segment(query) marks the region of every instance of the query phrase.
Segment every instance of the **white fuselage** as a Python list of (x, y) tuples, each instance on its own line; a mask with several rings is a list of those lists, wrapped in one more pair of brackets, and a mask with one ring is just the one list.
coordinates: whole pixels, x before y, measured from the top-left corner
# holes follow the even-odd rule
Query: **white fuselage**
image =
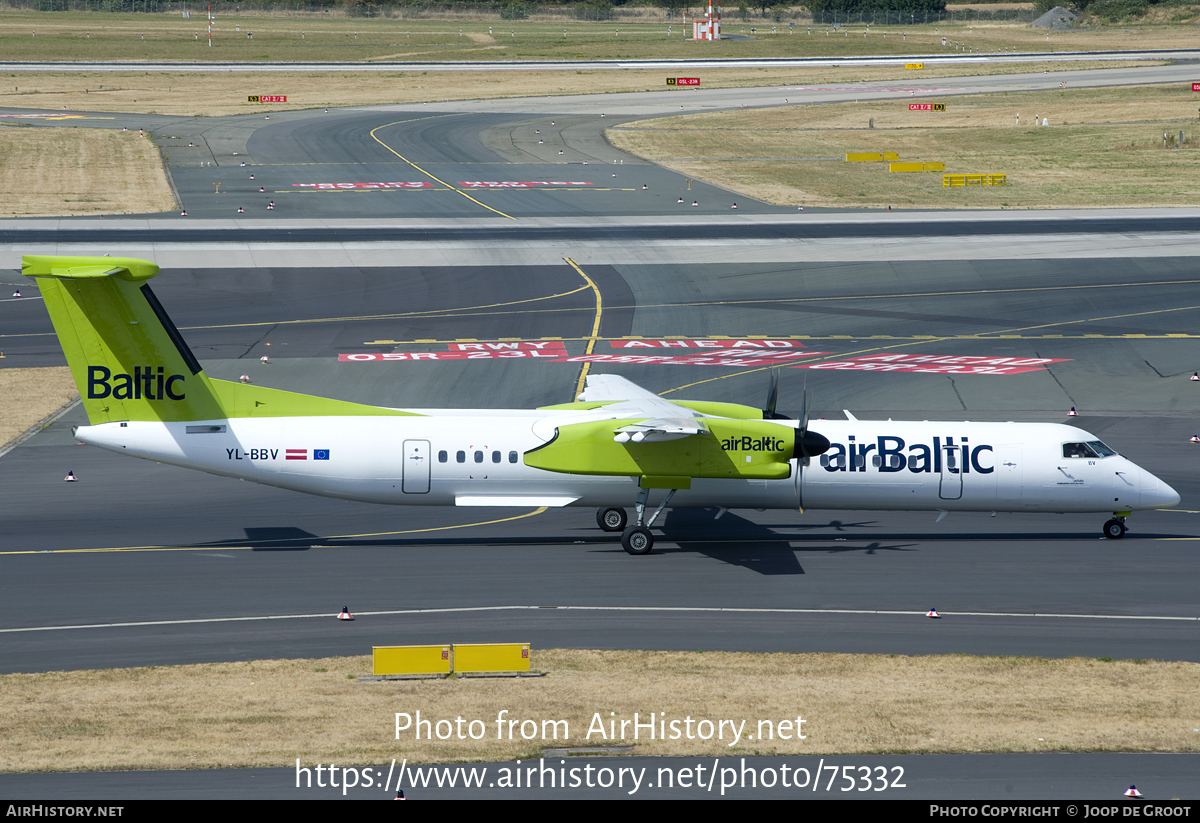
[[(423, 416), (247, 418), (181, 423), (133, 422), (80, 427), (78, 439), (116, 452), (317, 495), (384, 504), (447, 506), (631, 506), (638, 492), (638, 478), (551, 472), (524, 465), (523, 455), (553, 439), (556, 427), (598, 417), (594, 411), (414, 410)], [(1096, 437), (1073, 427), (1058, 424), (820, 420), (809, 425), (832, 442), (828, 452), (782, 480), (695, 479), (670, 500), (673, 507), (1071, 512), (1116, 512), (1169, 507), (1179, 503), (1177, 492), (1121, 455), (1066, 457), (1070, 444), (1097, 442)], [(653, 506), (666, 492), (656, 489), (649, 500)]]

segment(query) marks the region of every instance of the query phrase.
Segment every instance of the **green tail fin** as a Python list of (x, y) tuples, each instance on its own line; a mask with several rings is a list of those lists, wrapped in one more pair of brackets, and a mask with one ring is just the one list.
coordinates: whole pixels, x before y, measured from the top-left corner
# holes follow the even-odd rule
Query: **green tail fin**
[(160, 272), (153, 262), (128, 258), (44, 256), (23, 256), (22, 274), (36, 278), (91, 424), (124, 421), (151, 421), (174, 422), (231, 418), (336, 415), (407, 415), (403, 412), (208, 378), (146, 282)]

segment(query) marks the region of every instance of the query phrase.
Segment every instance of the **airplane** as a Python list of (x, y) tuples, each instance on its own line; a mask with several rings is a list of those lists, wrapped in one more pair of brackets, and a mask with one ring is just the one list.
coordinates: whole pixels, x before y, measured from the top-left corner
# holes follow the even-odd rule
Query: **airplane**
[[(1042, 423), (917, 422), (822, 420), (819, 433), (810, 429), (806, 410), (793, 420), (776, 413), (777, 381), (772, 380), (765, 409), (734, 403), (666, 400), (617, 375), (590, 375), (577, 401), (530, 410), (382, 408), (208, 377), (147, 283), (160, 272), (156, 263), (131, 258), (23, 256), (22, 273), (37, 280), (91, 424), (75, 430), (77, 440), (123, 454), (327, 497), (395, 505), (523, 507), (595, 507), (599, 528), (620, 533), (623, 549), (633, 555), (649, 554), (655, 541), (650, 529), (667, 506), (726, 509), (866, 510), (957, 512), (1112, 513), (1101, 529), (1106, 538), (1120, 539), (1132, 511), (1174, 507), (1181, 499), (1174, 489), (1083, 430), (1066, 425)], [(632, 503), (636, 519), (630, 525), (625, 507)]]

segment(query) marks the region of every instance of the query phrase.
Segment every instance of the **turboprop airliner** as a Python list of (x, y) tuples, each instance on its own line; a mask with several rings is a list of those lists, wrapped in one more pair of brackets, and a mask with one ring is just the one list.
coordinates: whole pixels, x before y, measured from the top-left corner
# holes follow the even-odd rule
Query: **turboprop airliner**
[(742, 508), (858, 510), (1112, 513), (1101, 531), (1113, 540), (1126, 534), (1125, 518), (1135, 510), (1173, 507), (1181, 499), (1173, 489), (1087, 432), (1059, 424), (940, 422), (823, 421), (812, 431), (804, 412), (797, 421), (776, 413), (777, 383), (772, 379), (765, 408), (708, 401), (668, 401), (616, 375), (591, 375), (576, 402), (527, 410), (456, 410), (377, 407), (209, 378), (147, 283), (160, 269), (149, 261), (107, 257), (24, 256), (23, 274), (36, 278), (91, 423), (76, 430), (77, 439), (119, 453), (322, 496), (395, 505), (595, 507), (598, 527), (621, 534), (622, 547), (631, 554), (647, 554), (653, 547), (652, 525), (667, 507)]

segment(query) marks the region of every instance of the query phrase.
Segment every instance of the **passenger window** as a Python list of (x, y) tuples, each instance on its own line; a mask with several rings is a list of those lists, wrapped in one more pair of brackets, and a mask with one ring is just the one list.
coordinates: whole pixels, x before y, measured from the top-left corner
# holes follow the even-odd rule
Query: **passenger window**
[(478, 450), (474, 452), (474, 462), (479, 463), (484, 462), (484, 455), (482, 451)]
[(448, 460), (448, 453), (444, 450), (440, 450), (438, 453), (438, 461), (441, 463), (446, 463)]
[(460, 450), (456, 452), (456, 461), (459, 463), (465, 463), (466, 459), (465, 451)]
[(518, 462), (518, 451), (510, 451), (508, 457), (509, 463), (514, 464)]
[(501, 463), (501, 451), (492, 451), (492, 463)]

